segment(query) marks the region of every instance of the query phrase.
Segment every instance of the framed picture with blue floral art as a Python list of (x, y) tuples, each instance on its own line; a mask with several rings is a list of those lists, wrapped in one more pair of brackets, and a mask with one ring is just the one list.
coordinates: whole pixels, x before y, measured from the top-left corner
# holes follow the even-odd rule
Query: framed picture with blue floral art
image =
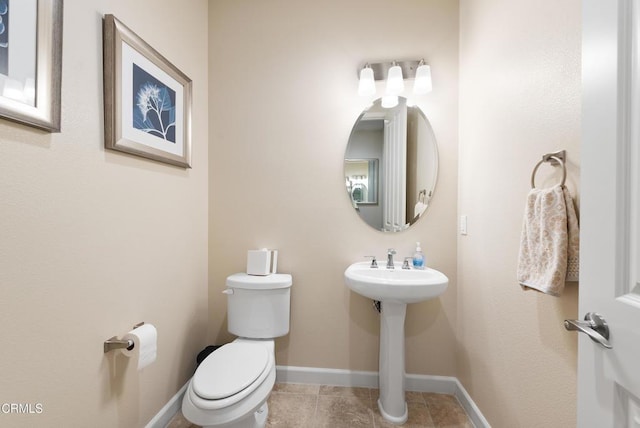
[(191, 121), (192, 81), (170, 62), (112, 15), (105, 15), (103, 32), (105, 127), (105, 148), (111, 149), (187, 168), (191, 168)]
[(60, 132), (61, 92), (62, 29), (63, 19), (63, 0), (0, 0), (0, 117), (52, 132)]

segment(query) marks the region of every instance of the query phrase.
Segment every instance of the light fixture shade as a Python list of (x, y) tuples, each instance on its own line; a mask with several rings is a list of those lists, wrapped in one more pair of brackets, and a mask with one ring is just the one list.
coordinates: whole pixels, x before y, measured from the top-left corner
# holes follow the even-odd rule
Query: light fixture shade
[(418, 67), (416, 71), (416, 75), (413, 90), (414, 94), (426, 94), (432, 90), (432, 83), (430, 66), (423, 64)]
[(388, 71), (387, 81), (386, 88), (386, 93), (389, 95), (397, 95), (401, 94), (404, 90), (404, 84), (402, 72), (401, 67), (397, 65), (393, 65)]
[(360, 75), (358, 89), (358, 95), (363, 96), (370, 96), (375, 94), (376, 90), (373, 71), (370, 67), (366, 66), (360, 71)]
[(398, 105), (399, 101), (398, 96), (396, 95), (384, 95), (381, 100), (381, 104), (383, 108), (392, 108)]

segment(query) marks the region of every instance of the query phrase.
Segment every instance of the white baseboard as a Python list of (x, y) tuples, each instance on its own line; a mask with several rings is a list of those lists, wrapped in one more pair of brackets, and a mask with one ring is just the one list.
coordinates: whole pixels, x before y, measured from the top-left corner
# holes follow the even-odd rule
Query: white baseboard
[(488, 428), (492, 428), (466, 390), (462, 385), (457, 378), (455, 380), (457, 385), (456, 394), (455, 394), (461, 404), (469, 416), (473, 424), (477, 427)]
[(174, 416), (181, 408), (183, 396), (191, 379), (185, 384), (153, 418), (147, 424), (144, 428), (165, 428)]
[(305, 367), (287, 366), (276, 366), (276, 381), (282, 383), (297, 383), (323, 385), (348, 386), (374, 388), (378, 387), (378, 372), (359, 371)]
[[(287, 366), (276, 366), (276, 381), (282, 383), (298, 383), (357, 387), (378, 388), (378, 372), (345, 370)], [(454, 395), (463, 406), (475, 428), (491, 428), (491, 427), (458, 379), (453, 377), (406, 374), (406, 391), (429, 392)]]
[[(378, 388), (378, 372), (304, 367), (288, 366), (276, 366), (276, 381), (282, 383), (293, 383)], [(455, 395), (468, 415), (475, 428), (491, 428), (491, 427), (458, 379), (454, 377), (436, 376), (413, 374), (406, 374), (406, 391), (428, 392)], [(181, 408), (182, 398), (188, 386), (188, 381), (170, 400), (144, 428), (164, 428)]]

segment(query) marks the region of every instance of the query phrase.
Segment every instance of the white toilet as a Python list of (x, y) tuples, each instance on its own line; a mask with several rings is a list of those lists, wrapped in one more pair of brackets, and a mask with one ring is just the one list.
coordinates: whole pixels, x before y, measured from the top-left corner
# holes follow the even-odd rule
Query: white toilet
[(265, 426), (268, 413), (267, 399), (274, 385), (276, 375), (274, 338), (288, 334), (289, 328), (291, 274), (273, 274), (266, 276), (254, 276), (238, 272), (228, 277), (226, 282), (227, 288), (224, 292), (228, 298), (228, 331), (238, 336), (236, 340), (219, 348), (208, 356), (200, 365), (189, 383), (182, 402), (183, 416), (192, 423), (205, 427), (244, 428), (261, 428)]

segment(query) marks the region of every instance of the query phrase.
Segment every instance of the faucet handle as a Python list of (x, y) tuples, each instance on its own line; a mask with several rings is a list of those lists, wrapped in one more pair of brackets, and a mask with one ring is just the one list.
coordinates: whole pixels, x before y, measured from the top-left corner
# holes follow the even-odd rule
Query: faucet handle
[(376, 256), (365, 256), (365, 258), (370, 258), (372, 259), (371, 263), (370, 268), (378, 268), (377, 262), (376, 260)]
[(394, 255), (396, 254), (396, 250), (392, 248), (389, 248), (387, 252), (387, 255)]
[(409, 259), (410, 260), (414, 259), (412, 258), (414, 257), (405, 257), (404, 260), (404, 262), (402, 266), (402, 269), (410, 269)]

